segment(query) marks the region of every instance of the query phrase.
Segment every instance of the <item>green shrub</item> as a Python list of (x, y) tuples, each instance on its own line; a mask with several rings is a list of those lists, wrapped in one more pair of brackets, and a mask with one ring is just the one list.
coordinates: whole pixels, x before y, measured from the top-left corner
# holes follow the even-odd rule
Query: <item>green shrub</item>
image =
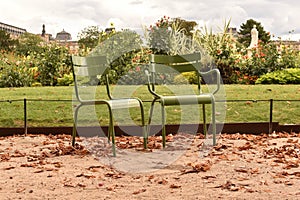
[(57, 79), (58, 83), (57, 82), (58, 86), (68, 86), (72, 84), (73, 82), (73, 77), (72, 73), (68, 74), (64, 74), (62, 78), (59, 78)]
[(174, 83), (177, 84), (197, 84), (197, 76), (195, 72), (185, 72), (183, 73), (178, 75), (174, 77)]
[(32, 53), (32, 57), (34, 57), (36, 61), (35, 64), (38, 68), (38, 75), (35, 79), (39, 82), (44, 86), (56, 86), (58, 83), (58, 78), (60, 78), (65, 74), (69, 74), (71, 70), (71, 65), (70, 56), (67, 48), (56, 44), (49, 44), (51, 45), (43, 46), (42, 49), (42, 53)]
[(258, 80), (257, 78), (256, 84), (300, 84), (300, 68), (291, 68), (289, 69), (281, 70), (268, 73), (264, 75), (262, 75)]
[(31, 85), (34, 81), (35, 68), (34, 68), (32, 63), (29, 57), (24, 57), (16, 56), (13, 54), (6, 54), (4, 53), (0, 55), (0, 87), (16, 87), (31, 86)]

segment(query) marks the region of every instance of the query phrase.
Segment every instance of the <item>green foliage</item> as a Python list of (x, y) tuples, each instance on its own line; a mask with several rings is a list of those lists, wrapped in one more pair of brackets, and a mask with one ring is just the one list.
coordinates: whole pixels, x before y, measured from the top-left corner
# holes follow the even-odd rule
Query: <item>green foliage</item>
[(251, 37), (251, 29), (252, 29), (255, 24), (257, 29), (259, 34), (258, 35), (259, 40), (260, 40), (264, 43), (268, 43), (270, 40), (270, 33), (267, 33), (264, 29), (260, 22), (258, 22), (252, 19), (248, 19), (245, 23), (242, 24), (238, 33), (239, 33), (238, 41), (246, 47), (247, 47), (250, 45)]
[(100, 34), (101, 33), (98, 26), (91, 26), (87, 27), (78, 34), (78, 39), (79, 37), (78, 43), (80, 47), (81, 48), (86, 50), (88, 49), (92, 49), (96, 47), (98, 43)]
[(217, 68), (219, 69), (224, 83), (232, 83), (232, 77), (236, 62), (238, 59), (238, 50), (235, 39), (232, 34), (228, 32), (230, 25), (230, 21), (227, 22), (225, 21), (224, 25), (216, 35), (212, 30), (207, 28), (206, 26), (200, 31), (196, 31), (196, 41), (204, 46), (204, 50), (213, 58)]
[[(193, 43), (193, 31), (197, 23), (193, 21), (188, 21), (178, 18), (171, 19), (171, 18), (165, 16), (159, 20), (154, 26), (151, 25), (149, 29), (145, 30), (146, 37), (149, 47), (153, 53), (160, 54), (167, 54), (171, 55), (187, 53), (195, 52), (193, 47), (199, 44)], [(196, 48), (197, 51), (200, 48)]]
[(59, 86), (68, 86), (72, 84), (74, 80), (73, 81), (73, 77), (72, 73), (68, 74), (64, 74), (62, 78), (58, 78), (57, 81), (58, 81), (57, 84)]
[(5, 51), (9, 52), (13, 50), (14, 46), (15, 45), (17, 44), (17, 40), (15, 40), (10, 38), (10, 34), (3, 30), (0, 30), (0, 51)]
[(33, 53), (32, 56), (36, 58), (36, 63), (35, 63), (38, 68), (38, 74), (36, 78), (36, 80), (42, 84), (44, 86), (53, 86), (57, 85), (58, 79), (59, 78), (63, 77), (64, 74), (69, 74), (71, 70), (71, 63), (70, 58), (67, 47), (58, 46), (57, 44), (50, 44), (42, 47), (42, 53), (38, 54), (39, 53)]
[(31, 54), (32, 53), (39, 53), (42, 51), (42, 47), (41, 45), (43, 41), (38, 35), (36, 35), (29, 33), (25, 32), (27, 33), (22, 34), (18, 40), (19, 41), (17, 47), (16, 45), (16, 50), (15, 50), (18, 55), (22, 55), (27, 56)]
[(289, 69), (281, 70), (268, 73), (261, 76), (255, 83), (258, 84), (300, 84), (300, 68), (291, 68)]
[(124, 30), (120, 32), (113, 31), (109, 33), (103, 32), (100, 37), (100, 43), (92, 50), (91, 55), (103, 55), (107, 56), (111, 69), (109, 73), (109, 79), (110, 83), (115, 84), (117, 83), (119, 79), (127, 74), (129, 70), (133, 70), (135, 66), (131, 64), (133, 60), (139, 54), (142, 48), (142, 41), (140, 35), (133, 31), (129, 30)]
[[(259, 43), (257, 48), (252, 49), (247, 51), (241, 52), (242, 57), (236, 61), (236, 65), (235, 66), (237, 71), (233, 74), (236, 75), (236, 83), (241, 83), (254, 84), (257, 79), (263, 75), (270, 72), (281, 70), (289, 68), (293, 68), (298, 67), (299, 51), (294, 48), (293, 46), (289, 46), (280, 44), (270, 43), (265, 44)], [(250, 50), (250, 56), (248, 55), (249, 53)]]
[(32, 63), (30, 57), (23, 57), (15, 56), (12, 54), (1, 54), (0, 57), (0, 67), (1, 65), (0, 74), (0, 87), (17, 87), (30, 86), (33, 81), (34, 83), (34, 76), (36, 69), (37, 68), (33, 68)]
[(198, 78), (197, 80), (197, 76), (195, 72), (185, 72), (175, 76), (174, 79), (174, 83), (177, 84), (197, 84)]

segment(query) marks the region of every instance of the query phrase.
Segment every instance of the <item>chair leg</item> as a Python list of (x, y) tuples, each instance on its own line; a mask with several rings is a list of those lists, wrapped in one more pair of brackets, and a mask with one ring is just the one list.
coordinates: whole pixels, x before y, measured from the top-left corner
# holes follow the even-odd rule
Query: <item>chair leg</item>
[(203, 120), (203, 133), (206, 139), (207, 133), (207, 128), (206, 121), (206, 117), (205, 104), (202, 104), (202, 108)]
[(152, 119), (154, 109), (154, 105), (155, 101), (154, 99), (151, 104), (149, 116), (147, 127), (146, 130), (147, 128), (146, 132), (148, 138), (150, 131), (150, 126)]
[(143, 139), (144, 149), (147, 149), (148, 137), (146, 128), (145, 123), (145, 118), (144, 109), (143, 105), (141, 101), (139, 101), (140, 105), (141, 117), (142, 122), (141, 124)]
[(109, 131), (108, 130), (109, 139), (109, 141), (111, 136), (112, 146), (113, 156), (116, 157), (116, 153), (115, 138), (114, 124), (113, 121), (113, 115), (111, 107), (109, 107)]
[(75, 139), (77, 130), (76, 129), (76, 125), (74, 121), (73, 125), (72, 136), (72, 145), (74, 148), (75, 144)]
[(74, 116), (74, 120), (72, 134), (72, 144), (73, 148), (75, 146), (75, 142), (77, 130), (77, 121), (79, 109), (81, 106), (82, 105), (78, 105), (75, 109)]
[(166, 144), (166, 134), (165, 119), (165, 109), (163, 103), (161, 103), (162, 118), (162, 136), (163, 148), (165, 148)]
[(216, 143), (216, 117), (215, 112), (216, 114), (215, 109), (215, 103), (213, 100), (212, 105), (212, 128), (213, 140), (213, 144), (215, 147)]

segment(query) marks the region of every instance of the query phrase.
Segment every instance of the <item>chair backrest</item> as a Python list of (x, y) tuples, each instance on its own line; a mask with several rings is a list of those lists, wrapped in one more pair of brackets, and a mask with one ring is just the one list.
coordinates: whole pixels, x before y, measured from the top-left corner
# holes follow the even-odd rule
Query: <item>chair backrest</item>
[(165, 78), (169, 76), (172, 80), (170, 82), (174, 81), (174, 76), (180, 75), (181, 73), (186, 72), (195, 72), (195, 75), (197, 79), (196, 81), (198, 85), (198, 92), (200, 92), (200, 88), (201, 88), (200, 82), (201, 78), (200, 79), (201, 59), (201, 54), (199, 53), (192, 53), (194, 54), (176, 55), (173, 56), (169, 55), (164, 55), (150, 54), (149, 57), (149, 62), (150, 62), (148, 70), (148, 88), (151, 90), (149, 91), (155, 93), (155, 85), (159, 84), (159, 82), (165, 84), (164, 81), (159, 81), (157, 80), (161, 77)]
[(108, 68), (106, 56), (96, 56), (86, 57), (76, 56), (72, 56), (72, 62), (75, 75), (76, 76), (87, 76), (91, 77), (99, 75), (103, 75), (107, 69)]
[(107, 62), (106, 56), (89, 56), (85, 57), (77, 56), (72, 56), (71, 61), (72, 59), (72, 67), (76, 98), (81, 101), (84, 100), (92, 100), (96, 98), (95, 95), (95, 91), (100, 82), (100, 78), (104, 76), (105, 78), (106, 84), (108, 89), (108, 87), (107, 74), (109, 70), (109, 66)]
[(185, 72), (195, 71), (196, 72), (200, 71), (201, 63), (201, 57), (200, 53), (192, 53), (194, 54), (176, 55), (172, 56), (168, 55), (161, 55), (151, 54), (149, 59), (151, 64), (150, 67), (150, 72), (160, 73), (164, 73), (171, 72), (175, 70), (180, 73)]

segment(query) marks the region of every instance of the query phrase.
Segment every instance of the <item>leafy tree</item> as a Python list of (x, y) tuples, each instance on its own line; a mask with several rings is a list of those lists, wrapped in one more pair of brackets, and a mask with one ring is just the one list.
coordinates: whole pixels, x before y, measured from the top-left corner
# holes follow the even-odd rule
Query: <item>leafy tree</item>
[(173, 23), (178, 24), (179, 28), (183, 30), (186, 35), (192, 37), (193, 33), (193, 31), (197, 25), (198, 24), (194, 21), (187, 21), (183, 19), (179, 18), (175, 18), (174, 20), (173, 18)]
[(174, 49), (174, 45), (176, 46), (175, 42), (174, 44), (174, 37), (176, 37), (179, 33), (180, 37), (185, 37), (187, 40), (192, 38), (193, 32), (192, 32), (197, 24), (196, 22), (192, 21), (187, 21), (183, 19), (179, 18), (170, 18), (165, 16), (156, 22), (155, 26), (151, 25), (149, 30), (148, 31), (148, 42), (151, 50), (156, 53), (165, 54), (169, 54), (172, 48), (173, 49)]
[(28, 56), (29, 55), (32, 53), (40, 53), (42, 50), (41, 44), (43, 41), (40, 36), (30, 33), (26, 32), (19, 37), (18, 42), (19, 40), (17, 47), (16, 45), (16, 50), (17, 54), (22, 55)]
[(17, 44), (17, 40), (12, 39), (10, 38), (10, 34), (3, 30), (0, 30), (0, 50), (8, 51), (12, 51), (14, 45)]
[(42, 53), (36, 54), (37, 55), (32, 55), (32, 57), (36, 57), (36, 63), (35, 63), (38, 68), (37, 73), (38, 73), (37, 80), (40, 83), (44, 86), (56, 86), (58, 82), (58, 78), (62, 78), (64, 74), (68, 74), (71, 72), (70, 65), (71, 67), (70, 55), (67, 48), (54, 43), (46, 46), (42, 46)]
[(90, 48), (91, 49), (95, 48), (97, 45), (99, 40), (100, 34), (101, 33), (98, 26), (91, 26), (87, 27), (78, 34), (78, 39), (79, 37), (78, 43), (80, 47), (80, 48), (85, 49), (85, 50)]
[(116, 31), (107, 32), (103, 31), (100, 35), (99, 42), (98, 46), (92, 50), (91, 55), (103, 55), (107, 56), (111, 69), (109, 73), (110, 82), (115, 84), (121, 78), (126, 75), (129, 70), (133, 68), (132, 62), (141, 49), (142, 41), (140, 35), (133, 31), (126, 29), (121, 31), (116, 32)]
[(264, 29), (260, 22), (258, 22), (252, 19), (248, 19), (245, 23), (242, 24), (238, 33), (239, 34), (238, 41), (246, 47), (247, 47), (250, 45), (251, 39), (251, 29), (252, 29), (255, 24), (257, 29), (259, 33), (258, 36), (259, 40), (260, 40), (264, 43), (268, 43), (270, 39), (270, 33), (267, 33)]

